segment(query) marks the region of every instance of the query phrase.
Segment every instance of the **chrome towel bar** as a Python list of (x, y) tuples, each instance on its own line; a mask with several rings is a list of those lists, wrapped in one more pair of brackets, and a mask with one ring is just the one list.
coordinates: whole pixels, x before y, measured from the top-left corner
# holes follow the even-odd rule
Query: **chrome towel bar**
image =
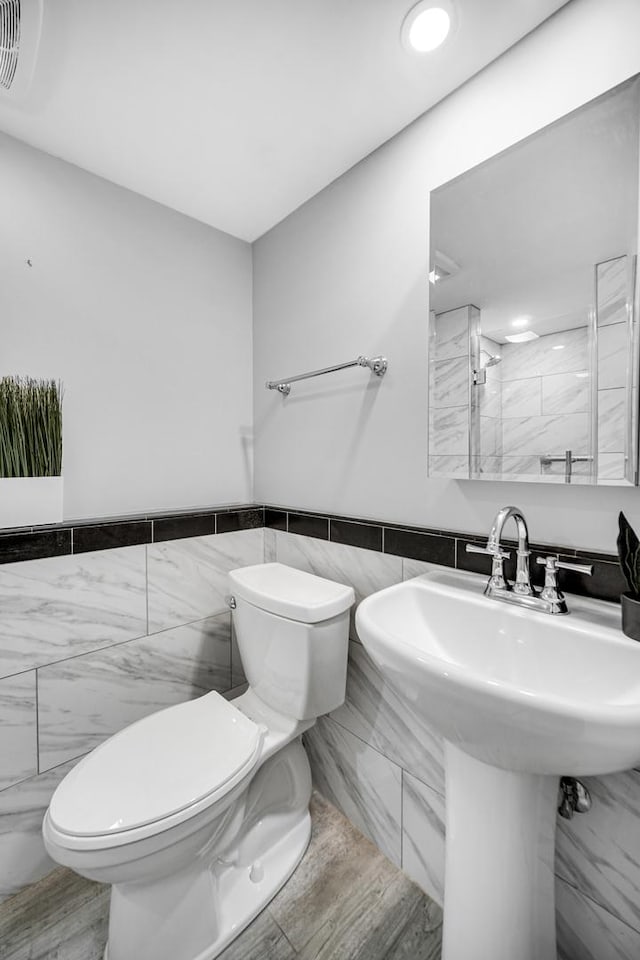
[(367, 367), (377, 376), (381, 377), (386, 373), (388, 365), (386, 358), (379, 356), (370, 359), (360, 355), (354, 360), (291, 377), (273, 381), (267, 381), (265, 385), (267, 389), (278, 390), (283, 396), (288, 396), (291, 390), (291, 383), (323, 375), (356, 366)]

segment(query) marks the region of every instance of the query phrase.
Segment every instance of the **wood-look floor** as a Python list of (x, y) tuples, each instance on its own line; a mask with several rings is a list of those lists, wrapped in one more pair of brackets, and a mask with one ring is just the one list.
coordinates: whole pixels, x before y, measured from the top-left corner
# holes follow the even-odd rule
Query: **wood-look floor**
[[(440, 960), (442, 915), (439, 907), (388, 860), (318, 793), (314, 793), (311, 806), (313, 827), (311, 843), (299, 867), (283, 889), (245, 931), (220, 955), (220, 960)], [(58, 869), (36, 884), (0, 905), (0, 960), (101, 960), (106, 940), (109, 888), (85, 880), (65, 869)]]

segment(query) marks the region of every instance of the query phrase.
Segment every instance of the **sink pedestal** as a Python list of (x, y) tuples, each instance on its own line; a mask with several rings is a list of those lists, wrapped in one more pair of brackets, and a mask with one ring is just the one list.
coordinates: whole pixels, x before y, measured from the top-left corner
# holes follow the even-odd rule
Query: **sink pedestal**
[(558, 778), (504, 770), (479, 761), (445, 740), (446, 794), (446, 845), (445, 898), (442, 960), (556, 960), (554, 878), (554, 852)]

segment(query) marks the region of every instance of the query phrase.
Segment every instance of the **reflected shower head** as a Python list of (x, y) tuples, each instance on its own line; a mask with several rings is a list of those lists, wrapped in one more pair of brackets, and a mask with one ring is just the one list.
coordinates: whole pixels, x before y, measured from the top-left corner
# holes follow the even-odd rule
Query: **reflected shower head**
[(498, 355), (491, 355), (488, 351), (483, 348), (480, 352), (481, 355), (484, 354), (488, 357), (487, 361), (482, 364), (482, 368), (487, 368), (501, 363), (502, 357)]

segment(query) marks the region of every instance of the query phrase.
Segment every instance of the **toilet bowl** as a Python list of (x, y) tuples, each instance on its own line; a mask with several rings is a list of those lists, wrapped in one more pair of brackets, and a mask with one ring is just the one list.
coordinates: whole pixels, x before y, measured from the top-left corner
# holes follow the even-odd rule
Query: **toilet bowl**
[(249, 688), (231, 703), (215, 692), (150, 715), (111, 737), (75, 766), (55, 791), (43, 823), (44, 844), (53, 859), (88, 878), (112, 885), (108, 943), (104, 960), (212, 960), (242, 931), (288, 879), (306, 850), (310, 835), (309, 801), (312, 788), (309, 765), (300, 737), (317, 719), (344, 701), (348, 643), (349, 609), (354, 601), (353, 589), (273, 562), (230, 572), (234, 626)]

